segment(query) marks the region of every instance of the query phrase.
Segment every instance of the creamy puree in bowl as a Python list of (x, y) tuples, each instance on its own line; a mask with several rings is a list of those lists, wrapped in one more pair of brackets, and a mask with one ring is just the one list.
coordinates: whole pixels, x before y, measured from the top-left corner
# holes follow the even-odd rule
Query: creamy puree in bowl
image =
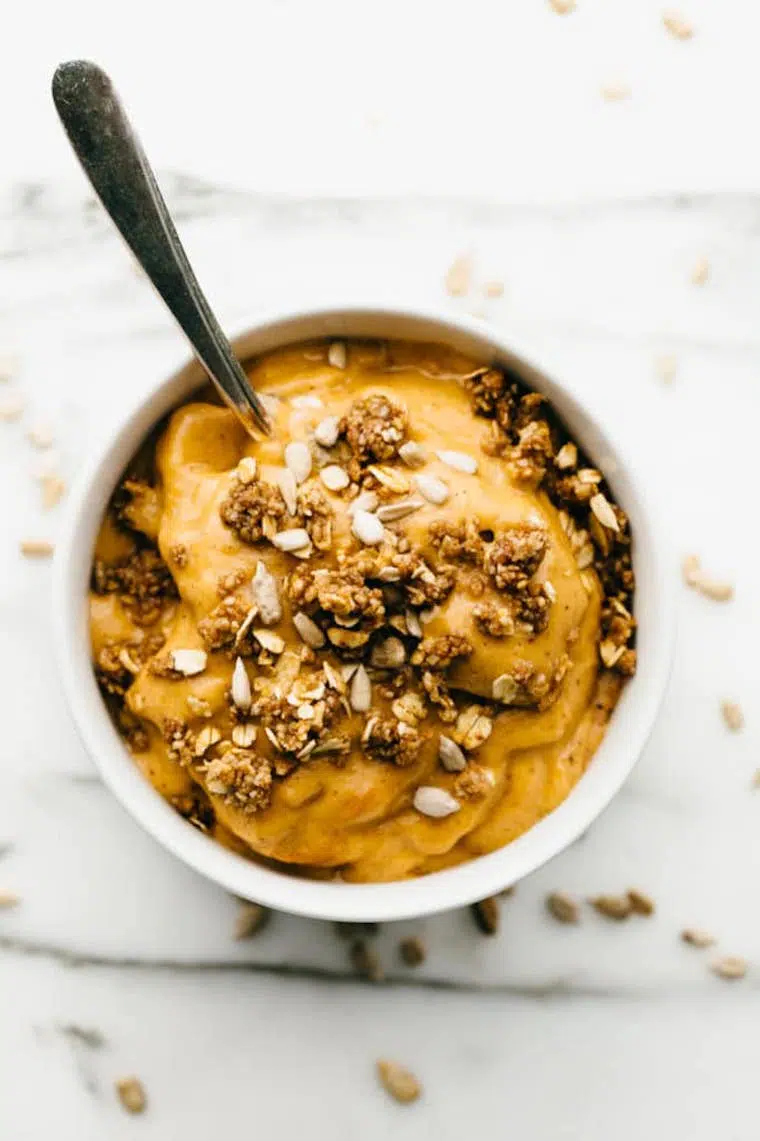
[(286, 865), (298, 874), (381, 882), (421, 875), (499, 848), (526, 831), (566, 797), (589, 763), (635, 658), (630, 538), (626, 516), (613, 502), (600, 472), (587, 464), (548, 405), (511, 376), (433, 344), (355, 342), (300, 344), (262, 356), (248, 370), (254, 384), (268, 399), (274, 423), (273, 436), (254, 442), (229, 413), (205, 396), (176, 409), (145, 445), (116, 492), (97, 541), (90, 606), (93, 661), (112, 713), (147, 780), (195, 825), (241, 853)]

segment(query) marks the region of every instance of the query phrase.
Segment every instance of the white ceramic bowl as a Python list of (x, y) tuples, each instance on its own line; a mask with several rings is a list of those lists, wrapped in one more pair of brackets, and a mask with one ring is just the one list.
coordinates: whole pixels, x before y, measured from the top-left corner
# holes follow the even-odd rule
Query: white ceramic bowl
[(235, 894), (281, 910), (314, 917), (347, 921), (403, 919), (461, 906), (511, 886), (573, 842), (603, 810), (633, 768), (650, 733), (668, 678), (673, 634), (670, 562), (641, 477), (645, 469), (644, 439), (634, 461), (624, 456), (587, 406), (581, 407), (567, 383), (543, 373), (514, 341), (475, 320), (419, 310), (345, 307), (303, 311), (261, 320), (233, 342), (241, 360), (285, 344), (322, 336), (390, 337), (442, 342), (486, 362), (508, 364), (518, 370), (530, 386), (546, 394), (583, 448), (602, 470), (631, 521), (637, 582), (635, 608), (638, 624), (638, 671), (625, 689), (602, 743), (583, 778), (556, 810), (508, 846), (452, 869), (408, 881), (366, 885), (315, 882), (283, 874), (233, 854), (191, 826), (164, 802), (137, 768), (111, 722), (92, 673), (87, 625), (87, 595), (94, 541), (103, 513), (120, 475), (151, 427), (204, 380), (201, 367), (193, 361), (167, 380), (160, 379), (89, 462), (72, 495), (54, 566), (54, 625), (62, 679), (77, 727), (104, 780), (125, 808), (152, 836), (186, 863)]

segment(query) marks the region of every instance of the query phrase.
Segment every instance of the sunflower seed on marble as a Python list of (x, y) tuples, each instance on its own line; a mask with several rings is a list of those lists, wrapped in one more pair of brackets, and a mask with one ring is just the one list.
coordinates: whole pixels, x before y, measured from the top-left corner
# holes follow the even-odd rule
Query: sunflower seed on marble
[(234, 705), (239, 709), (245, 711), (250, 707), (252, 699), (252, 694), (250, 682), (242, 657), (237, 657), (233, 672), (231, 686), (231, 695)]
[(256, 639), (265, 650), (273, 654), (278, 655), (284, 651), (285, 647), (285, 643), (282, 637), (271, 631), (264, 629), (254, 629), (253, 634)]
[(398, 668), (403, 665), (406, 659), (406, 652), (403, 642), (395, 636), (390, 636), (375, 645), (372, 650), (370, 658), (371, 663), (375, 668), (384, 669)]
[(314, 438), (319, 445), (325, 448), (330, 448), (334, 446), (338, 440), (340, 420), (338, 416), (328, 416), (319, 422), (314, 431)]
[(424, 465), (427, 460), (426, 454), (420, 445), (415, 441), (410, 440), (401, 445), (399, 449), (399, 455), (403, 462), (410, 467), (419, 467)]
[(619, 524), (614, 509), (603, 493), (598, 493), (590, 499), (589, 504), (593, 514), (604, 527), (615, 532), (619, 532)]
[(421, 786), (415, 792), (413, 800), (414, 808), (423, 815), (433, 818), (444, 818), (458, 811), (460, 807), (460, 803), (445, 790), (434, 786)]
[(682, 941), (687, 944), (696, 948), (703, 949), (714, 945), (716, 941), (715, 937), (707, 931), (696, 928), (690, 928), (682, 931), (681, 936)]
[(744, 978), (748, 969), (748, 965), (745, 959), (737, 956), (729, 955), (714, 960), (710, 965), (710, 969), (719, 977), (725, 980), (734, 981)]
[(438, 757), (443, 768), (449, 772), (461, 772), (466, 766), (466, 758), (461, 748), (450, 738), (444, 735), (439, 736)]
[(308, 533), (305, 529), (297, 528), (277, 532), (273, 537), (271, 541), (277, 548), (285, 552), (294, 553), (310, 546), (310, 538)]
[(289, 515), (294, 516), (297, 511), (297, 485), (295, 476), (291, 470), (286, 467), (277, 471), (276, 476), (276, 481), (285, 504)]
[(294, 441), (287, 445), (284, 451), (286, 467), (293, 474), (296, 484), (301, 484), (310, 476), (312, 468), (312, 457), (308, 445), (301, 441)]
[(248, 748), (255, 742), (257, 734), (257, 729), (253, 724), (248, 723), (244, 724), (238, 724), (234, 726), (231, 733), (232, 743), (241, 748)]
[(362, 510), (368, 512), (374, 512), (378, 505), (379, 500), (377, 494), (372, 491), (363, 491), (350, 503), (347, 510), (349, 515), (353, 515), (358, 510)]
[(548, 894), (545, 901), (547, 910), (552, 917), (560, 923), (569, 924), (577, 924), (580, 919), (580, 909), (576, 900), (566, 893), (559, 891), (555, 891)]
[(351, 680), (349, 698), (352, 709), (356, 712), (366, 712), (370, 709), (372, 696), (369, 676), (363, 665), (359, 665)]
[(725, 724), (731, 731), (736, 732), (740, 731), (744, 726), (744, 717), (743, 712), (739, 704), (732, 701), (725, 700), (721, 702), (721, 712)]
[(346, 368), (347, 362), (347, 349), (345, 343), (340, 341), (333, 341), (328, 348), (327, 358), (330, 365), (335, 368), (342, 370)]
[[(402, 1104), (408, 1104), (418, 1099), (422, 1091), (421, 1083), (410, 1070), (396, 1062), (389, 1060), (381, 1059), (376, 1063), (378, 1076), (383, 1087), (389, 1095)], [(422, 959), (417, 959), (418, 963)]]
[(385, 533), (383, 525), (376, 515), (360, 509), (353, 512), (352, 532), (358, 540), (366, 545), (379, 545), (383, 540)]
[(320, 472), (320, 477), (325, 487), (329, 490), (335, 492), (343, 490), (349, 486), (350, 478), (344, 468), (338, 465), (331, 464), (324, 467)]
[(205, 670), (207, 663), (207, 654), (204, 650), (196, 649), (179, 649), (170, 651), (171, 667), (184, 676), (189, 677), (199, 674)]
[(494, 700), (507, 705), (512, 703), (517, 695), (519, 688), (518, 684), (512, 676), (508, 674), (503, 674), (496, 678), (492, 684), (492, 695)]
[(282, 609), (276, 580), (266, 566), (262, 559), (258, 561), (251, 585), (252, 595), (262, 621), (264, 625), (272, 625), (280, 621), (282, 614)]
[(305, 644), (314, 649), (323, 647), (325, 643), (325, 637), (320, 627), (306, 614), (300, 611), (293, 615), (293, 623), (299, 635)]
[(384, 523), (396, 521), (406, 517), (424, 507), (424, 502), (418, 498), (410, 497), (391, 504), (385, 504), (379, 507), (376, 513), (378, 518)]
[(451, 450), (436, 450), (436, 454), (441, 461), (449, 467), (455, 470), (468, 474), (475, 474), (479, 468), (476, 459), (469, 454)]
[(137, 1077), (133, 1076), (117, 1080), (115, 1086), (118, 1097), (123, 1108), (131, 1114), (141, 1114), (146, 1109), (147, 1099), (144, 1087)]
[(434, 476), (419, 474), (414, 477), (418, 490), (427, 501), (435, 505), (441, 505), (446, 502), (450, 494), (449, 489), (443, 481)]

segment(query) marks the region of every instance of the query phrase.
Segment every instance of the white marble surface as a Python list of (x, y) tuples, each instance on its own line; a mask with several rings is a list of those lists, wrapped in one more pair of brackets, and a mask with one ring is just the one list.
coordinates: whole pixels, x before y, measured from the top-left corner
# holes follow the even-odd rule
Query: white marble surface
[[(348, 979), (344, 946), (325, 925), (276, 916), (267, 932), (248, 945), (231, 941), (234, 902), (181, 866), (140, 832), (100, 785), (63, 708), (50, 655), (46, 566), (21, 559), (17, 540), (28, 535), (55, 536), (56, 513), (42, 514), (31, 470), (46, 457), (30, 448), (24, 431), (40, 418), (54, 425), (60, 469), (70, 478), (95, 437), (117, 418), (126, 392), (166, 369), (182, 351), (178, 336), (100, 217), (69, 192), (8, 192), (0, 196), (0, 349), (19, 353), (18, 383), (27, 405), (23, 422), (0, 425), (0, 677), (4, 730), (0, 777), (0, 888), (20, 892), (22, 905), (0, 914), (0, 1137), (9, 1141), (198, 1138), (225, 1133), (326, 1139), (489, 1136), (632, 1141), (641, 1137), (753, 1137), (758, 970), (732, 985), (709, 974), (709, 954), (682, 947), (677, 934), (686, 925), (706, 926), (720, 938), (720, 949), (760, 964), (756, 893), (759, 866), (758, 711), (760, 616), (756, 595), (755, 467), (760, 353), (756, 300), (760, 286), (760, 199), (748, 196), (645, 200), (624, 206), (529, 208), (448, 203), (300, 202), (220, 193), (186, 180), (170, 187), (190, 253), (226, 324), (236, 325), (268, 302), (336, 294), (398, 296), (445, 303), (441, 275), (455, 253), (473, 250), (480, 279), (504, 279), (503, 299), (465, 303), (534, 342), (548, 360), (570, 375), (659, 476), (677, 551), (698, 551), (709, 569), (736, 582), (736, 599), (723, 607), (682, 590), (676, 664), (663, 714), (639, 767), (617, 800), (582, 840), (505, 900), (501, 935), (486, 940), (463, 913), (385, 928), (376, 941), (390, 978), (380, 987)], [(543, 896), (555, 887), (584, 896), (636, 885), (656, 897), (657, 917), (615, 926), (590, 913), (576, 930), (556, 926), (543, 913)], [(402, 1111), (375, 1088), (371, 1063), (382, 1053), (410, 1063), (425, 1081), (425, 1101)], [(113, 1078), (135, 1071), (144, 1079), (152, 1104), (142, 1120), (127, 1119), (113, 1101)], [(413, 973), (397, 964), (396, 943), (407, 932), (423, 933), (430, 950), (427, 965)], [(718, 715), (722, 696), (740, 700), (748, 717), (745, 732), (729, 736)], [(679, 375), (669, 388), (657, 379), (652, 360), (662, 351), (676, 354)], [(702, 254), (710, 258), (711, 278), (702, 289), (689, 283), (690, 268)], [(100, 1032), (104, 1045), (88, 1045), (62, 1029), (71, 1024)]]

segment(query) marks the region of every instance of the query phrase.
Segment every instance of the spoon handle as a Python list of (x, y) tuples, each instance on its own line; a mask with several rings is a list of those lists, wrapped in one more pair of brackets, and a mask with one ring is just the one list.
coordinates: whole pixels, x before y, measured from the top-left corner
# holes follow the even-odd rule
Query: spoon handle
[(108, 76), (96, 65), (87, 61), (73, 61), (59, 65), (52, 80), (52, 95), (59, 115), (74, 150), (97, 195), (136, 258), (188, 338), (198, 358), (230, 407), (236, 412), (248, 430), (255, 429), (268, 433), (271, 427), (267, 412), (257, 397), (210, 308), (191, 267), (145, 154)]

